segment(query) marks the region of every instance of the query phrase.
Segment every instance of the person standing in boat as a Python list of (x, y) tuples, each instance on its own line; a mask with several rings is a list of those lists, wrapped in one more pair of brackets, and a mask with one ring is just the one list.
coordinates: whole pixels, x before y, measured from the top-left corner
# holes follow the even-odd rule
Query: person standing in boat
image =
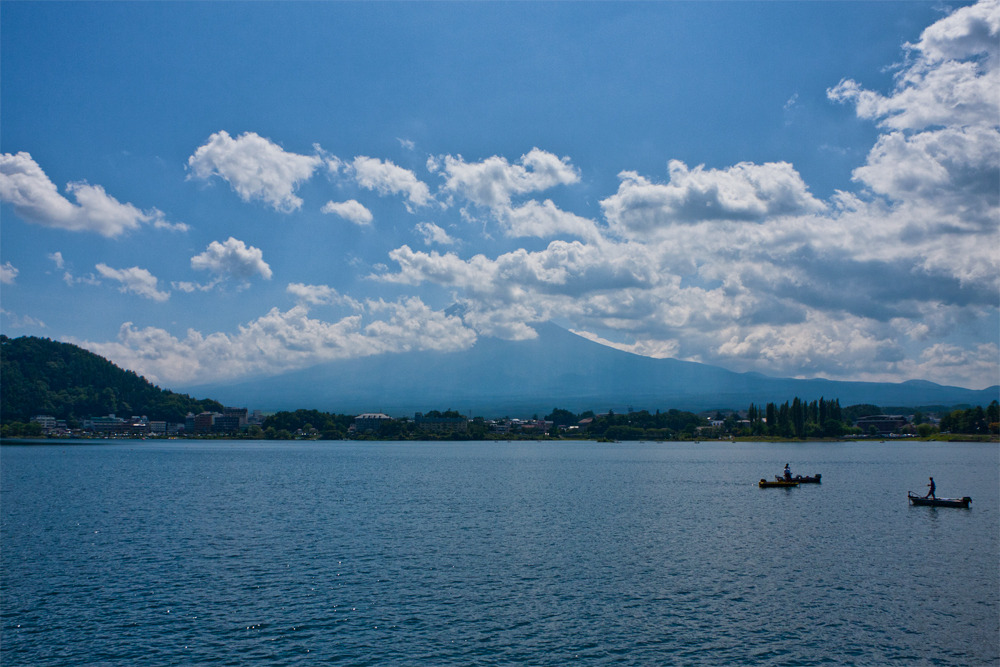
[(787, 462), (783, 472), (785, 480), (786, 480), (790, 481), (792, 477), (791, 471), (788, 463)]
[(928, 486), (929, 488), (928, 494), (925, 495), (925, 498), (929, 498), (932, 497), (936, 499), (935, 491), (936, 487), (933, 477), (930, 477)]

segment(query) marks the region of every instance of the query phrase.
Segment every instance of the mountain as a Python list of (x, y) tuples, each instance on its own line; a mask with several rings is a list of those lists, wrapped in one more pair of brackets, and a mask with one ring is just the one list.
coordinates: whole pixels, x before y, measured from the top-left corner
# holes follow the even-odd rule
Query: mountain
[(843, 406), (860, 403), (908, 406), (986, 405), (998, 396), (998, 388), (972, 390), (920, 381), (897, 383), (846, 382), (819, 379), (805, 380), (775, 378), (756, 373), (736, 373), (714, 366), (671, 359), (653, 359), (602, 346), (551, 324), (537, 325), (539, 336), (531, 341), (506, 341), (482, 336), (470, 350), (452, 353), (414, 352), (332, 362), (272, 377), (234, 383), (220, 383), (186, 387), (187, 391), (214, 396), (226, 404), (268, 410), (309, 408), (354, 414), (381, 411), (396, 417), (420, 411), (452, 409), (487, 417), (543, 414), (556, 407), (573, 411), (594, 410), (658, 409), (705, 410), (747, 407), (750, 403), (783, 402), (797, 396), (805, 400), (838, 398)]
[(0, 415), (4, 424), (29, 421), (33, 415), (46, 414), (61, 420), (115, 414), (122, 416), (145, 415), (154, 420), (182, 422), (189, 411), (196, 413), (206, 410), (221, 410), (222, 406), (215, 401), (194, 399), (187, 395), (161, 389), (131, 371), (122, 369), (102, 357), (74, 345), (33, 337), (10, 338), (0, 335)]

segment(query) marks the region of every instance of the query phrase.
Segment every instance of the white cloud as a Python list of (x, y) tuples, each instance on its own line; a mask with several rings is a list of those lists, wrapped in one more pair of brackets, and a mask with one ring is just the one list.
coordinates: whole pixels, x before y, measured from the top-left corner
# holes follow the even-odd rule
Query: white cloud
[[(854, 178), (878, 193), (896, 201), (934, 210), (935, 216), (919, 216), (931, 222), (934, 217), (947, 220), (949, 224), (971, 224), (973, 229), (994, 228), (997, 220), (997, 197), (1000, 186), (1000, 131), (996, 128), (980, 126), (937, 129), (909, 135), (898, 131), (881, 136), (869, 154), (867, 164), (853, 171)], [(955, 217), (954, 212), (960, 212), (962, 217)]]
[(228, 182), (243, 201), (261, 200), (280, 212), (291, 212), (301, 207), (303, 201), (293, 193), (301, 183), (309, 179), (322, 161), (319, 157), (288, 152), (269, 140), (252, 132), (247, 132), (234, 139), (226, 131), (220, 131), (210, 136), (206, 144), (198, 148), (188, 161), (188, 166), (193, 177), (206, 180), (214, 176), (219, 176)]
[[(887, 130), (870, 151), (866, 163), (853, 171), (854, 180), (891, 201), (891, 209), (877, 219), (867, 219), (855, 229), (864, 240), (854, 245), (863, 255), (905, 253), (914, 258), (921, 271), (957, 278), (962, 285), (977, 290), (986, 288), (996, 290), (1000, 284), (1000, 237), (996, 223), (1000, 216), (1000, 108), (996, 92), (1000, 87), (1000, 2), (992, 0), (960, 9), (925, 29), (918, 43), (907, 46), (910, 55), (897, 73), (895, 85), (889, 96), (865, 89), (853, 80), (845, 80), (827, 92), (830, 100), (853, 103), (860, 118), (871, 119)], [(865, 216), (843, 216), (856, 220)]]
[(342, 295), (336, 290), (326, 285), (309, 285), (301, 283), (291, 283), (286, 286), (286, 291), (294, 296), (300, 304), (315, 305), (346, 305), (355, 310), (361, 310), (362, 307), (360, 303), (349, 297)]
[(545, 238), (564, 233), (588, 240), (598, 240), (599, 233), (593, 221), (559, 209), (552, 201), (548, 199), (541, 203), (532, 199), (522, 205), (499, 209), (496, 214), (503, 225), (508, 236), (515, 237), (532, 237)]
[(173, 289), (187, 293), (192, 293), (198, 291), (206, 292), (215, 288), (219, 284), (219, 279), (217, 279), (205, 284), (189, 281), (173, 281), (171, 285)]
[(211, 242), (205, 251), (191, 258), (191, 267), (196, 270), (206, 270), (223, 279), (230, 278), (246, 280), (258, 274), (265, 279), (271, 279), (272, 271), (270, 267), (263, 259), (261, 250), (252, 246), (248, 246), (242, 241), (230, 237), (223, 243), (216, 241)]
[(888, 96), (866, 89), (853, 80), (844, 80), (827, 92), (831, 100), (854, 104), (858, 117), (873, 120), (887, 130), (869, 154), (867, 164), (855, 170), (854, 179), (895, 200), (906, 200), (943, 211), (959, 206), (995, 223), (1000, 179), (1000, 134), (997, 91), (1000, 87), (1000, 2), (992, 0), (960, 9), (926, 29), (917, 43), (906, 46), (911, 54), (897, 74), (894, 88)]
[(62, 280), (70, 287), (72, 287), (77, 284), (82, 284), (94, 286), (100, 285), (101, 283), (100, 279), (93, 273), (78, 277), (73, 275), (73, 273), (68, 270), (64, 272)]
[(571, 165), (568, 157), (560, 158), (553, 154), (534, 147), (515, 164), (510, 164), (504, 157), (494, 156), (477, 163), (468, 163), (460, 156), (448, 156), (429, 160), (428, 166), (431, 171), (441, 171), (445, 179), (443, 191), (462, 198), (476, 205), (489, 208), (509, 206), (513, 196), (545, 190), (556, 186), (577, 183), (580, 179), (577, 169)]
[(412, 298), (393, 303), (381, 301), (367, 302), (365, 315), (353, 315), (332, 323), (309, 317), (308, 310), (303, 304), (284, 311), (274, 308), (263, 316), (241, 327), (234, 335), (218, 332), (206, 335), (190, 329), (183, 338), (175, 337), (165, 330), (153, 327), (138, 329), (130, 321), (122, 325), (116, 342), (71, 341), (138, 373), (158, 384), (192, 384), (210, 377), (217, 381), (257, 375), (271, 375), (328, 361), (410, 350), (464, 350), (475, 342), (475, 334), (463, 325), (460, 319), (431, 310), (418, 299)]
[(62, 270), (65, 266), (65, 262), (61, 252), (57, 251), (47, 255), (48, 258), (53, 261), (57, 269)]
[(364, 328), (365, 336), (378, 341), (382, 352), (396, 352), (429, 350), (445, 352), (463, 350), (472, 346), (476, 339), (475, 332), (464, 326), (460, 318), (432, 310), (415, 296), (395, 302), (376, 301), (370, 300), (365, 304), (372, 315), (388, 314), (385, 318), (375, 319)]
[(166, 301), (170, 296), (169, 292), (163, 292), (158, 289), (158, 279), (147, 270), (136, 267), (121, 269), (114, 269), (103, 263), (98, 263), (95, 268), (105, 278), (119, 282), (123, 293), (129, 292), (157, 302)]
[(632, 170), (618, 174), (621, 182), (617, 193), (600, 202), (604, 213), (613, 230), (625, 237), (645, 238), (648, 234), (657, 234), (674, 224), (717, 220), (744, 221), (761, 221), (772, 217), (804, 214), (822, 211), (826, 206), (811, 195), (801, 177), (788, 162), (759, 164), (741, 163), (723, 170), (705, 169), (701, 166), (691, 169), (677, 159), (669, 162), (670, 181), (666, 184), (653, 183)]
[(13, 285), (20, 271), (10, 263), (12, 262), (7, 261), (2, 265), (0, 265), (0, 284)]
[(1000, 84), (1000, 2), (990, 0), (960, 9), (925, 29), (917, 43), (906, 45), (911, 55), (897, 75), (895, 90), (888, 97), (864, 88), (854, 80), (846, 79), (827, 92), (832, 100), (855, 103), (859, 117), (876, 120), (885, 128), (901, 130), (918, 130), (939, 125), (955, 127), (980, 124), (995, 125), (997, 120), (997, 103), (996, 92)]
[(155, 208), (144, 212), (128, 202), (124, 204), (106, 193), (102, 187), (81, 182), (70, 182), (65, 189), (74, 196), (77, 203), (73, 204), (59, 193), (55, 185), (27, 152), (0, 155), (0, 200), (11, 204), (19, 216), (30, 222), (58, 229), (93, 232), (112, 238), (139, 228), (143, 224), (151, 224), (156, 227), (183, 231), (187, 230), (187, 224), (166, 222), (163, 213)]
[(453, 238), (442, 228), (434, 223), (426, 222), (416, 224), (415, 229), (423, 238), (426, 245), (438, 244), (441, 245), (454, 245), (457, 241)]
[(418, 179), (414, 172), (396, 165), (392, 161), (363, 156), (356, 156), (351, 164), (334, 157), (326, 159), (328, 168), (332, 174), (343, 173), (353, 178), (359, 186), (382, 195), (404, 195), (408, 208), (412, 213), (413, 207), (423, 207), (432, 204), (434, 200), (427, 185)]
[(338, 203), (331, 201), (324, 205), (321, 211), (328, 214), (334, 214), (357, 225), (370, 225), (373, 219), (372, 213), (364, 206), (356, 200), (352, 199), (347, 201)]

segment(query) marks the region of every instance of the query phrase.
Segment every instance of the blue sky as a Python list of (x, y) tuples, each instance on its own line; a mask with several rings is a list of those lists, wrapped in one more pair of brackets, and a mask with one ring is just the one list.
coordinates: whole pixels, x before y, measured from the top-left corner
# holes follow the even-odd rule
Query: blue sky
[(780, 376), (893, 381), (923, 379), (981, 389), (1000, 380), (1000, 244), (999, 3), (421, 3), (3, 3), (0, 7), (0, 325), (7, 336), (38, 335), (80, 344), (171, 388), (278, 373), (330, 360), (405, 351), (466, 349), (481, 337), (531, 338), (533, 325), (550, 320), (600, 343), (655, 357), (673, 357)]

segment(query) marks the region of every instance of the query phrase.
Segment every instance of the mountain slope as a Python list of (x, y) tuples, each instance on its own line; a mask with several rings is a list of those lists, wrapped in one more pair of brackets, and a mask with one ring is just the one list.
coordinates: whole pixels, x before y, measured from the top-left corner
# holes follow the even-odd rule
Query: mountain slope
[(146, 415), (151, 419), (182, 423), (188, 411), (197, 413), (206, 410), (221, 410), (222, 406), (215, 401), (194, 399), (187, 395), (160, 389), (131, 371), (121, 369), (106, 359), (74, 345), (33, 337), (10, 338), (0, 335), (0, 413), (3, 423), (26, 422), (34, 415), (47, 414), (60, 419), (80, 418), (114, 413), (121, 416)]
[(208, 384), (185, 389), (215, 396), (227, 404), (271, 410), (304, 407), (350, 413), (382, 411), (394, 416), (433, 409), (454, 409), (485, 416), (520, 415), (546, 412), (556, 407), (574, 410), (670, 409), (699, 410), (746, 407), (749, 403), (782, 402), (796, 396), (809, 400), (839, 397), (841, 404), (870, 403), (881, 405), (928, 405), (987, 404), (997, 396), (997, 388), (978, 391), (923, 382), (877, 383), (772, 378), (756, 373), (737, 373), (713, 366), (670, 359), (651, 359), (603, 346), (550, 324), (537, 327), (539, 335), (535, 340), (510, 342), (484, 336), (469, 350), (453, 353), (420, 352), (334, 362), (269, 378), (228, 384)]

